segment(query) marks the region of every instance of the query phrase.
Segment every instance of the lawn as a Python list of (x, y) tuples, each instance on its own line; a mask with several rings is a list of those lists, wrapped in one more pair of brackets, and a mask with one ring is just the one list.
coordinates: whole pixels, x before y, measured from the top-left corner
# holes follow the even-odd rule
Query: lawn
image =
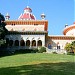
[(75, 75), (75, 56), (73, 55), (67, 55), (61, 54), (63, 55), (59, 54), (54, 54), (40, 53), (30, 53), (26, 54), (19, 54), (10, 56), (0, 57), (0, 75)]

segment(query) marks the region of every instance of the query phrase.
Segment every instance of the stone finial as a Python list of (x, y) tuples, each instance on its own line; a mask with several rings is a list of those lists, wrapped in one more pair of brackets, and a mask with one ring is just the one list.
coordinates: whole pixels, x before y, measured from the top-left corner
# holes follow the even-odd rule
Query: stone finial
[(9, 20), (10, 17), (8, 13), (7, 13), (5, 17), (5, 20)]
[(42, 14), (41, 15), (42, 20), (45, 20), (45, 16), (46, 17), (44, 13)]
[(65, 24), (65, 27), (69, 26), (67, 25), (69, 24)]

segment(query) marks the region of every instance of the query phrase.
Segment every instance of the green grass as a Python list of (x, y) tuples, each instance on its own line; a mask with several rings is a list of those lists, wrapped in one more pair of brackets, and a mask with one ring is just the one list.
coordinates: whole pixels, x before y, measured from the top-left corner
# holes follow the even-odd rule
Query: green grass
[(0, 60), (0, 75), (75, 75), (75, 56), (73, 55), (66, 55), (54, 54), (40, 53), (32, 53), (32, 54), (30, 53), (28, 54), (20, 54), (9, 56), (1, 57)]

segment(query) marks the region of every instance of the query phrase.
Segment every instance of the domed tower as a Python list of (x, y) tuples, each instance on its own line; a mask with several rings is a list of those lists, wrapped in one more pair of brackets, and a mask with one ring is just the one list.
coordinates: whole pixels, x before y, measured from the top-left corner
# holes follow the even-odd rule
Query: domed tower
[(42, 13), (41, 16), (42, 20), (45, 20), (45, 16), (46, 17), (44, 13)]
[(19, 20), (36, 20), (35, 16), (32, 14), (32, 10), (28, 5), (24, 10), (23, 14), (20, 15), (18, 19)]
[(9, 20), (10, 16), (8, 13), (7, 13), (5, 17), (5, 20)]
[(32, 11), (32, 9), (28, 6), (24, 9), (24, 13), (31, 13)]

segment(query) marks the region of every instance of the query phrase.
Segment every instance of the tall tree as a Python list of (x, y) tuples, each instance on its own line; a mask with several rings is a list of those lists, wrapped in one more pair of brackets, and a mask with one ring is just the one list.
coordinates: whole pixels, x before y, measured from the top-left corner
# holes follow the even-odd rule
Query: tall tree
[(7, 28), (6, 30), (5, 26), (6, 25), (4, 21), (5, 21), (5, 20), (4, 16), (0, 13), (0, 47), (3, 43), (4, 44), (5, 41), (4, 38), (7, 32)]

